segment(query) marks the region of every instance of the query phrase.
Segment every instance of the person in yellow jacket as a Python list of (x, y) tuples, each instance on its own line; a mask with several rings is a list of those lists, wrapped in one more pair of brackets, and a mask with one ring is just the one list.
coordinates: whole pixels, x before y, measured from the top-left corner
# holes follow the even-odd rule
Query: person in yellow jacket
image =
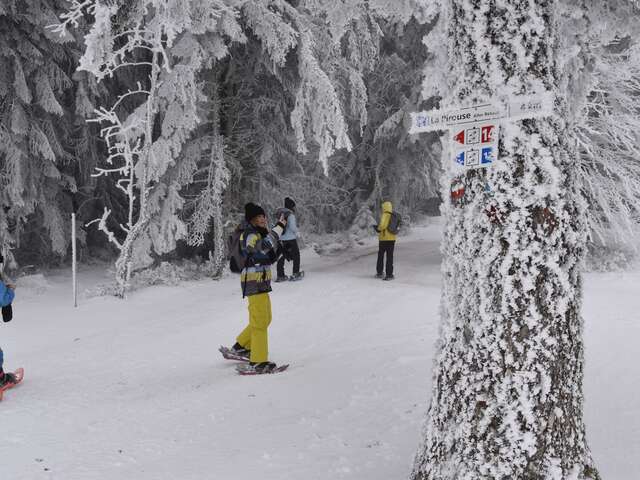
[[(381, 278), (388, 281), (394, 279), (394, 268), (393, 261), (396, 238), (395, 234), (391, 233), (388, 229), (391, 218), (391, 214), (393, 211), (393, 207), (391, 201), (386, 201), (382, 203), (382, 213), (379, 223), (375, 227), (376, 232), (378, 232), (379, 242), (379, 248), (377, 262), (377, 269), (376, 278)], [(385, 269), (385, 254), (386, 256), (386, 275), (384, 275)]]

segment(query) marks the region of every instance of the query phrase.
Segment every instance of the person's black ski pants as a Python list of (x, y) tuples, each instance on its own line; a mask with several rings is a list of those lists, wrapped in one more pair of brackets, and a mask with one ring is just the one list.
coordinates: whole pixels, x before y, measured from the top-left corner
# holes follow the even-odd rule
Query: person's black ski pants
[(379, 241), (379, 247), (377, 263), (377, 274), (381, 275), (385, 272), (383, 271), (384, 265), (384, 257), (386, 253), (386, 275), (389, 276), (393, 275), (393, 267), (394, 255), (395, 241)]
[(293, 273), (294, 275), (300, 272), (300, 253), (297, 240), (286, 240), (281, 242), (282, 244), (283, 254), (280, 258), (277, 263), (277, 277), (285, 277), (285, 271), (284, 266), (285, 264), (285, 260), (289, 261), (293, 261)]

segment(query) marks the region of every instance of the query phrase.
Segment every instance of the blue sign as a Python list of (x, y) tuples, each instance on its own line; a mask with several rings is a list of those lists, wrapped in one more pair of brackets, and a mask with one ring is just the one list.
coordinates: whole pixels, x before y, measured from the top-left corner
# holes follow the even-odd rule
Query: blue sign
[(465, 153), (463, 150), (456, 155), (455, 160), (457, 163), (463, 166), (464, 166), (465, 158)]
[(482, 148), (481, 157), (481, 164), (490, 164), (494, 161), (494, 156), (493, 147), (484, 147), (486, 148)]

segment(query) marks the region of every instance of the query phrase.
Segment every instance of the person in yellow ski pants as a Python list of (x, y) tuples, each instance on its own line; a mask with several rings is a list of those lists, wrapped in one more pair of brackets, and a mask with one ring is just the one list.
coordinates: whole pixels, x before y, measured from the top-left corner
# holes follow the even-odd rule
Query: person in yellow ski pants
[(268, 373), (277, 368), (276, 364), (268, 361), (268, 335), (267, 331), (272, 319), (271, 303), (269, 294), (272, 290), (271, 285), (271, 264), (277, 261), (278, 243), (286, 225), (286, 220), (283, 216), (271, 230), (267, 230), (267, 222), (264, 210), (259, 206), (249, 202), (245, 207), (245, 217), (247, 225), (240, 237), (241, 250), (246, 259), (246, 263), (241, 274), (241, 285), (243, 293), (248, 299), (249, 323), (236, 339), (236, 344), (230, 349), (233, 354), (249, 359), (251, 367), (258, 373)]
[(271, 323), (272, 317), (271, 303), (269, 293), (262, 293), (248, 296), (249, 324), (238, 336), (236, 340), (239, 345), (251, 351), (250, 357), (250, 361), (257, 364), (268, 361), (268, 340), (267, 329)]

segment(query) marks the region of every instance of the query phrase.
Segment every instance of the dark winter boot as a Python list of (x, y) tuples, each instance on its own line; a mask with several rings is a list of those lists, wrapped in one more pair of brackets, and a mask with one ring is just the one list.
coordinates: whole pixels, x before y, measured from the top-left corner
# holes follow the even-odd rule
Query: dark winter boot
[(279, 283), (284, 282), (289, 280), (290, 279), (286, 276), (278, 276), (275, 280), (276, 283)]
[(12, 373), (3, 373), (1, 377), (0, 378), (0, 388), (4, 387), (8, 384), (16, 384), (17, 380), (14, 374)]
[(377, 273), (375, 276), (376, 279), (383, 279), (384, 277), (385, 276), (381, 273)]
[(230, 351), (235, 355), (248, 359), (250, 356), (250, 350), (243, 347), (238, 343), (237, 342), (231, 347)]
[(298, 281), (303, 279), (304, 275), (304, 271), (299, 272), (295, 273), (288, 279), (291, 281)]
[(269, 373), (273, 371), (273, 370), (277, 368), (277, 366), (275, 363), (266, 361), (268, 362), (262, 362), (258, 363), (250, 362), (250, 366), (258, 373)]
[(382, 280), (387, 281), (393, 280), (395, 279), (394, 275), (388, 275)]

